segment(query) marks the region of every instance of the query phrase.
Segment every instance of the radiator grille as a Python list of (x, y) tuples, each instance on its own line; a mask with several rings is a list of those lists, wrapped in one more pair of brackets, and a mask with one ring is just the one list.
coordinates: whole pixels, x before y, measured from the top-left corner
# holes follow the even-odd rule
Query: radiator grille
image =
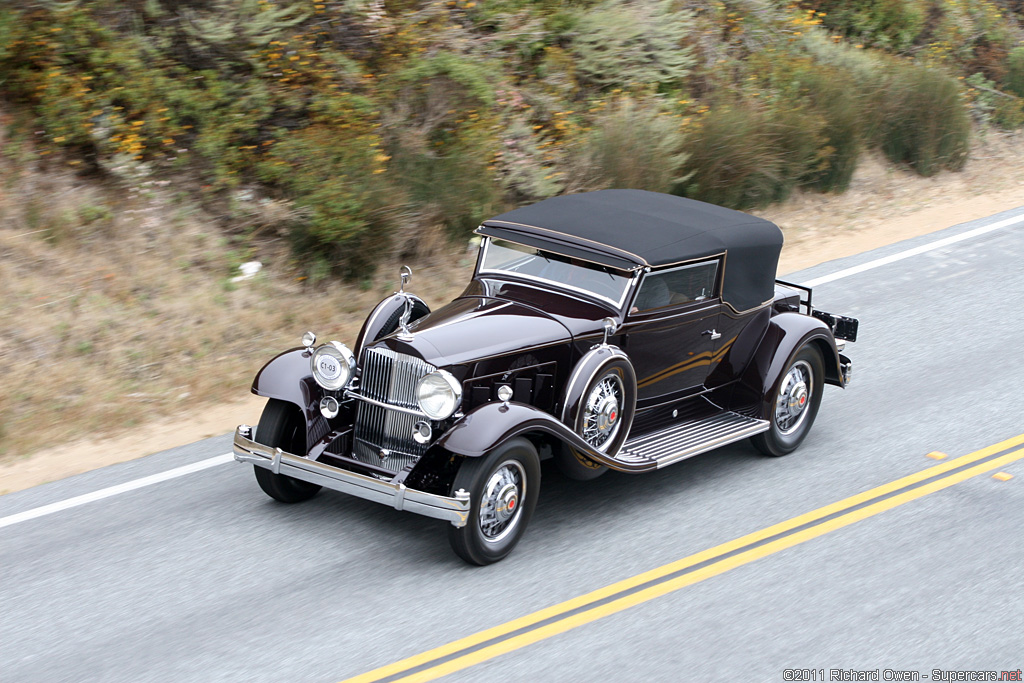
[[(425, 453), (427, 446), (412, 439), (413, 427), (421, 418), (411, 414), (387, 409), (360, 401), (357, 411), (353, 457), (362, 462), (382, 467), (396, 473)], [(418, 409), (415, 393), (416, 383), (421, 377), (434, 371), (435, 367), (415, 357), (399, 353), (386, 348), (365, 349), (361, 365), (360, 393), (364, 396), (396, 406)], [(379, 457), (383, 449), (389, 451), (386, 458)]]

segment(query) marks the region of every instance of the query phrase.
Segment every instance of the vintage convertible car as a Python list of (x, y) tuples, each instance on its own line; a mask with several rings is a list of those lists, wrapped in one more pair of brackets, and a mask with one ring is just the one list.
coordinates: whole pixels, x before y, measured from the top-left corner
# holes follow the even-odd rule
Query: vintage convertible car
[(434, 312), (404, 287), (412, 273), (403, 267), (401, 291), (380, 302), (368, 317), (352, 349), (336, 340), (317, 346), (315, 334), (307, 331), (301, 346), (278, 355), (258, 372), (251, 391), (269, 399), (256, 429), (241, 424), (234, 437), (235, 459), (254, 464), (258, 485), (275, 500), (291, 503), (307, 500), (324, 487), (450, 522), (449, 539), (456, 553), (470, 563), (484, 565), (505, 558), (524, 533), (538, 499), (542, 459), (550, 458), (570, 478), (591, 479), (610, 469), (631, 473), (653, 470), (747, 437), (764, 454), (778, 456), (791, 452), (808, 436), (826, 384), (843, 387), (850, 381), (851, 361), (839, 352), (857, 335), (858, 321), (814, 310), (809, 289), (775, 280), (783, 236), (774, 224), (747, 214), (680, 197), (635, 190), (606, 190), (553, 198), (488, 219), (477, 230), (481, 243), (474, 277), (462, 295)]

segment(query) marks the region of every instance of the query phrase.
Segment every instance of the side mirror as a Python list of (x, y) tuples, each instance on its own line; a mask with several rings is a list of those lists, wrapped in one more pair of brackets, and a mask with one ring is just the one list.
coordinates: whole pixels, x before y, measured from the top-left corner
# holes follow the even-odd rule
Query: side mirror
[(604, 333), (604, 337), (601, 345), (607, 345), (607, 341), (610, 335), (616, 330), (617, 324), (615, 320), (611, 317), (606, 317), (602, 322)]
[(403, 265), (400, 270), (400, 288), (398, 293), (404, 293), (406, 284), (410, 283), (412, 276), (412, 271), (410, 267)]

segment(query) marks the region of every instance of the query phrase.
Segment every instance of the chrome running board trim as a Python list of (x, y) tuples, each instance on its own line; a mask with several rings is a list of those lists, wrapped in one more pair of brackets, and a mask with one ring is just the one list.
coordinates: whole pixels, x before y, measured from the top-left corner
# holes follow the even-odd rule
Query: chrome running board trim
[(462, 527), (466, 525), (470, 509), (470, 495), (462, 489), (453, 497), (447, 497), (409, 488), (402, 483), (394, 483), (331, 466), (255, 442), (250, 437), (252, 428), (241, 424), (236, 430), (233, 442), (234, 460), (244, 463), (250, 463), (268, 470), (344, 493), (429, 517), (449, 521), (453, 526)]
[(770, 426), (769, 422), (745, 416), (729, 411), (723, 411), (707, 417), (678, 424), (627, 440), (615, 458), (619, 462), (637, 465), (645, 464), (660, 468), (768, 430)]

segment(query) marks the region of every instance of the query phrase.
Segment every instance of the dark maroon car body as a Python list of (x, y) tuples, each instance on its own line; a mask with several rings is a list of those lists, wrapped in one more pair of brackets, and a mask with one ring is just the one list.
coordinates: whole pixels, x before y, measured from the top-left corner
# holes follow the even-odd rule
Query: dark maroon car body
[[(271, 361), (255, 377), (253, 393), (293, 406), (304, 446), (297, 454), (264, 443), (244, 425), (236, 434), (236, 457), (275, 474), (339, 490), (450, 521), (456, 529), (474, 525), (482, 504), (472, 496), (491, 496), (501, 477), (494, 473), (479, 492), (458, 490), (459, 471), (467, 461), (487, 457), (511, 442), (535, 449), (540, 460), (551, 456), (568, 475), (589, 479), (607, 469), (631, 472), (648, 471), (749, 436), (762, 451), (779, 456), (800, 444), (814, 419), (823, 385), (846, 386), (852, 363), (840, 352), (845, 340), (856, 340), (857, 321), (814, 310), (809, 289), (774, 279), (782, 238), (774, 224), (742, 213), (676, 197), (632, 190), (610, 190), (555, 198), (486, 221), (477, 231), (483, 242), (475, 275), (461, 296), (433, 312), (404, 290), (382, 301), (369, 316), (351, 352), (356, 364), (345, 390), (325, 390), (310, 371), (312, 347), (291, 349)], [(460, 388), (457, 410), (443, 420), (425, 420), (397, 379), (402, 362), (412, 378), (432, 370), (448, 372)], [(488, 270), (487, 250), (522, 250), (522, 259)], [(581, 274), (597, 283), (596, 289), (546, 279), (543, 269), (553, 267), (571, 279)], [(529, 475), (518, 490), (509, 483), (506, 504), (521, 504)], [(479, 565), (499, 558), (470, 557), (456, 547), (458, 554)], [(427, 443), (414, 442), (410, 429), (430, 434)], [(588, 438), (596, 425), (615, 434)], [(596, 386), (603, 371), (614, 380), (603, 388)]]

